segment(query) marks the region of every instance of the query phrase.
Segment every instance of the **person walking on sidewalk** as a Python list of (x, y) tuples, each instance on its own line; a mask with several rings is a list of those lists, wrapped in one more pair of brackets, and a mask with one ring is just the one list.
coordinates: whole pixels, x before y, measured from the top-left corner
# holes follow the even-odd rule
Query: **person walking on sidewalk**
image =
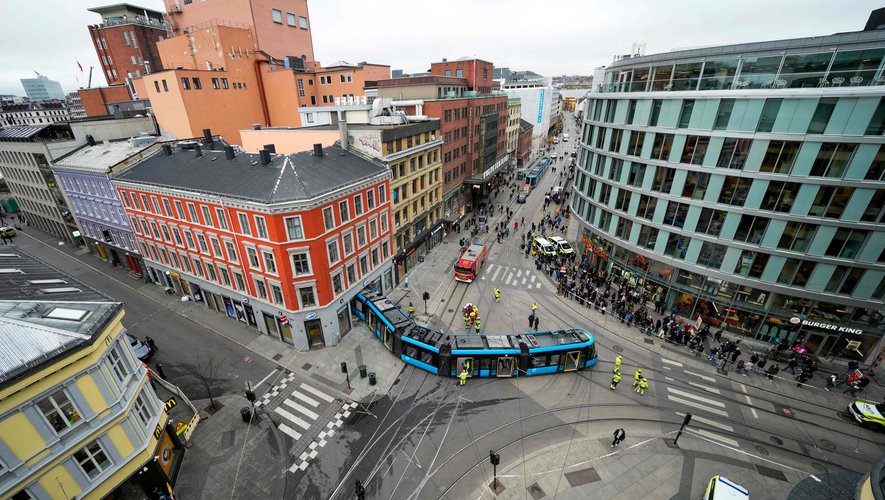
[(621, 376), (619, 371), (616, 371), (612, 376), (610, 388), (614, 391), (621, 380)]
[(532, 316), (536, 316), (536, 312), (538, 308), (537, 304), (536, 303), (532, 303), (531, 308), (531, 314)]
[(465, 367), (459, 375), (459, 385), (462, 386), (466, 385), (466, 381), (468, 374), (467, 370)]
[(409, 318), (411, 319), (413, 316), (415, 308), (412, 302), (410, 302), (408, 306), (408, 310)]
[(639, 384), (642, 377), (642, 370), (638, 368), (635, 372), (634, 377), (634, 381), (633, 386), (634, 388), (638, 387)]
[(365, 500), (365, 489), (359, 480), (355, 480), (355, 492), (357, 499), (358, 500)]
[(850, 394), (851, 398), (852, 396), (853, 398), (860, 389), (859, 381), (855, 381), (848, 385), (848, 387), (844, 392), (843, 390), (843, 394)]
[(611, 447), (613, 448), (617, 446), (621, 442), (625, 441), (626, 434), (623, 428), (619, 428), (614, 431), (613, 436), (613, 441)]
[(640, 394), (640, 395), (644, 395), (649, 386), (648, 383), (647, 378), (643, 377), (642, 377), (637, 388), (636, 387), (636, 392)]
[(796, 355), (792, 355), (789, 360), (787, 364), (782, 368), (783, 372), (788, 370), (794, 375), (796, 375), (795, 369), (798, 365), (798, 362), (795, 356)]
[(777, 363), (772, 363), (769, 367), (769, 368), (766, 372), (769, 381), (773, 381), (773, 377), (779, 373), (780, 369)]
[(539, 319), (536, 315), (533, 320), (533, 327), (534, 331), (537, 331), (539, 326)]
[(614, 370), (612, 370), (616, 373), (619, 373), (621, 369), (622, 360), (622, 356), (618, 355), (615, 359), (615, 363)]
[(501, 294), (500, 289), (497, 287), (496, 286), (493, 290), (496, 303), (500, 302), (500, 298)]

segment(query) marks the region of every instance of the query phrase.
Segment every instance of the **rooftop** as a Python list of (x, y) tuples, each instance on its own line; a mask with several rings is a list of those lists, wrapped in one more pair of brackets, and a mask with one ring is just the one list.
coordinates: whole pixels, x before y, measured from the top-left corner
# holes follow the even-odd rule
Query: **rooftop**
[(130, 139), (99, 144), (92, 146), (86, 145), (62, 157), (53, 163), (53, 168), (57, 168), (106, 173), (114, 166), (119, 164), (134, 156), (138, 155), (148, 149), (156, 141), (156, 137), (150, 136), (142, 136)]
[(49, 124), (33, 126), (17, 126), (0, 129), (0, 141), (13, 142), (49, 142), (63, 140), (74, 140), (73, 132), (68, 124), (60, 124)]
[(0, 384), (6, 384), (91, 342), (94, 337), (102, 332), (107, 323), (122, 307), (122, 303), (116, 302), (85, 284), (12, 246), (0, 247), (0, 339)]
[(396, 78), (386, 79), (379, 80), (375, 82), (378, 87), (388, 87), (418, 85), (460, 85), (465, 87), (470, 85), (470, 80), (466, 78), (454, 77), (449, 77), (433, 75), (421, 75), (419, 76), (404, 76)]
[(223, 150), (215, 149), (206, 150), (199, 158), (193, 150), (182, 149), (180, 145), (173, 147), (173, 155), (157, 154), (136, 165), (117, 177), (121, 181), (210, 194), (265, 204), (271, 204), (307, 200), (379, 175), (386, 175), (387, 170), (383, 167), (337, 146), (323, 148), (324, 156), (318, 157), (310, 151), (286, 155), (274, 154), (269, 165), (262, 165), (259, 154), (238, 152), (232, 161), (227, 159)]

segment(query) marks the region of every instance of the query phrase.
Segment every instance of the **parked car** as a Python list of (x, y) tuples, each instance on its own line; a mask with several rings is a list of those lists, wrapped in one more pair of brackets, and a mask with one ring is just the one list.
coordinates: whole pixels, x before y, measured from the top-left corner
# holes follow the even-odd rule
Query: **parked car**
[(153, 355), (153, 351), (145, 344), (138, 339), (129, 335), (126, 335), (127, 339), (129, 342), (138, 359), (144, 362), (148, 362)]
[(520, 192), (517, 197), (516, 203), (525, 203), (526, 201), (526, 195), (524, 192)]
[(14, 228), (10, 227), (0, 227), (0, 237), (8, 237), (10, 238), (15, 236), (16, 232)]

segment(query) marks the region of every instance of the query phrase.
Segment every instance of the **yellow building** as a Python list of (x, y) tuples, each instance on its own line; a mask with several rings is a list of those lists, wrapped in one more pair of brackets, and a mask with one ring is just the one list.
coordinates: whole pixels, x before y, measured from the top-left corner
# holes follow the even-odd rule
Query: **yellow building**
[(516, 165), (517, 161), (517, 152), (519, 140), (521, 109), (521, 99), (518, 97), (508, 97), (506, 135), (506, 152), (510, 159), (511, 165)]
[[(136, 355), (122, 325), (123, 305), (10, 246), (0, 247), (0, 271), (5, 279), (0, 294), (0, 498), (29, 499), (101, 499), (112, 493), (138, 471), (140, 483), (166, 487), (180, 459), (178, 440), (166, 428), (168, 418), (147, 377), (147, 371)], [(139, 342), (142, 357), (149, 353)]]

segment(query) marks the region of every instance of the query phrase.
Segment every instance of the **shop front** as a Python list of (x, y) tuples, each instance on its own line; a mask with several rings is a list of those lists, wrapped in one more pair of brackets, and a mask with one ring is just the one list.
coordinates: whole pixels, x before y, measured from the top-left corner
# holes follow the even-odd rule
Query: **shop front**
[(442, 242), (446, 232), (445, 230), (446, 220), (440, 220), (431, 227), (422, 231), (403, 251), (394, 258), (398, 281), (423, 261), (426, 254), (432, 249)]

